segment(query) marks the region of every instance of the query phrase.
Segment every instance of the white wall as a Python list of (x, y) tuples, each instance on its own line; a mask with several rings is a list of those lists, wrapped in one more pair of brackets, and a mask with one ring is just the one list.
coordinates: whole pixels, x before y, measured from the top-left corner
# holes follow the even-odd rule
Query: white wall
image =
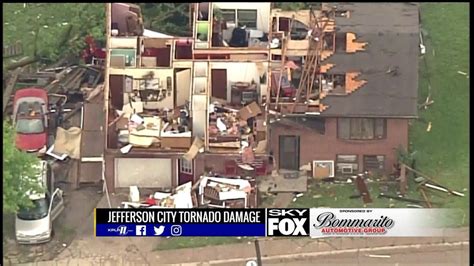
[(120, 48), (127, 48), (136, 49), (138, 44), (137, 37), (112, 37), (108, 40), (110, 40), (110, 47), (111, 49)]
[(115, 158), (115, 187), (120, 188), (135, 185), (139, 187), (146, 187), (157, 188), (161, 187), (166, 188), (172, 186), (172, 164), (171, 159), (161, 159), (155, 158), (151, 159), (147, 158)]
[(213, 5), (221, 9), (242, 9), (257, 10), (257, 28), (265, 32), (269, 32), (269, 20), (270, 16), (271, 8), (270, 2), (258, 2), (254, 3), (250, 2), (215, 2)]
[[(234, 82), (252, 82), (252, 78), (257, 84), (257, 90), (261, 89), (260, 88), (260, 76), (258, 72), (257, 65), (256, 63), (246, 62), (221, 62), (217, 63), (211, 63), (211, 69), (227, 69), (227, 101), (230, 101), (231, 97), (231, 84)], [(264, 63), (264, 67), (268, 64)]]
[[(150, 71), (154, 72), (154, 77), (159, 78), (161, 83), (163, 81), (166, 87), (166, 81), (167, 77), (171, 77), (172, 81), (171, 87), (174, 88), (174, 76), (173, 69), (164, 69), (142, 68), (139, 69), (135, 68), (131, 68), (121, 69), (109, 68), (110, 74), (125, 75), (131, 76), (135, 79), (139, 79), (150, 72)], [(175, 92), (173, 88), (169, 97), (167, 94), (167, 97), (161, 101), (153, 105), (154, 107), (159, 108), (170, 108), (170, 109), (174, 108), (174, 96)]]

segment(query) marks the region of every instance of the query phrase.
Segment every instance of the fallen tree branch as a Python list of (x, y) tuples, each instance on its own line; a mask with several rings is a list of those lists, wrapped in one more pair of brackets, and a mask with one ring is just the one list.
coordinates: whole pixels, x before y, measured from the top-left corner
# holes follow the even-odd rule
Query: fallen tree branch
[(26, 66), (36, 62), (39, 61), (39, 57), (35, 56), (34, 57), (30, 57), (24, 58), (24, 59), (17, 62), (13, 63), (9, 65), (4, 69), (8, 70), (13, 70), (17, 68)]

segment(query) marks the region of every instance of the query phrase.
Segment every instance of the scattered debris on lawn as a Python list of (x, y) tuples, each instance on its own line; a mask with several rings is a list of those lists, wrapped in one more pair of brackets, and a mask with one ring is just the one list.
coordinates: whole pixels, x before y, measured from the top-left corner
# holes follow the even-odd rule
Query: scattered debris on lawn
[(414, 208), (423, 208), (423, 206), (414, 204), (408, 204), (405, 206), (409, 207)]
[(380, 193), (379, 196), (379, 198), (386, 198), (393, 199), (395, 200), (408, 202), (413, 203), (427, 203), (424, 200), (412, 199), (400, 196), (391, 195), (383, 194), (385, 193)]
[(391, 256), (389, 255), (374, 255), (371, 254), (367, 255), (368, 257), (377, 258), (391, 258)]
[(430, 132), (432, 127), (432, 123), (431, 120), (428, 124), (428, 126), (426, 130), (428, 132)]
[(425, 201), (426, 204), (428, 208), (432, 208), (431, 202), (429, 200), (427, 196), (425, 191), (424, 191), (423, 187), (419, 187), (418, 189), (420, 193)]
[(433, 184), (425, 183), (424, 186), (426, 187), (440, 191), (446, 192), (457, 196), (464, 197), (464, 194), (456, 191), (450, 190), (446, 188), (434, 185)]
[(464, 197), (464, 194), (456, 191), (454, 191), (440, 184), (433, 180), (433, 178), (427, 176), (427, 175), (420, 172), (412, 168), (405, 165), (404, 166), (405, 168), (410, 171), (418, 175), (424, 179), (418, 178), (416, 178), (415, 181), (419, 181), (422, 182), (418, 185), (420, 186), (424, 186), (428, 188), (432, 189), (449, 193), (457, 196)]
[(357, 176), (355, 180), (355, 184), (357, 188), (362, 196), (363, 201), (365, 204), (370, 203), (372, 203), (372, 200), (366, 184), (363, 179), (361, 174)]

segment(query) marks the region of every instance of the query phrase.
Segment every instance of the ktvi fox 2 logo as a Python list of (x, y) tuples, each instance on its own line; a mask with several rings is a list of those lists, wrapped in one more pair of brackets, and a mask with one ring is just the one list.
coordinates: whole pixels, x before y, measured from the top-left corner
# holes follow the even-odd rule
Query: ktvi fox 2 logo
[(267, 236), (309, 236), (309, 209), (267, 209)]

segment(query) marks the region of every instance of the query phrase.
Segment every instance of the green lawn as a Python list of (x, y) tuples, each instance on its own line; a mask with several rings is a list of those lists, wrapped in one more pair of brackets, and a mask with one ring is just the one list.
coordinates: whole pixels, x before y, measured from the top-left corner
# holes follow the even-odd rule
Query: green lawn
[[(424, 101), (428, 94), (428, 77), (430, 81), (432, 90), (432, 99), (436, 102), (426, 110), (421, 110), (419, 115), (421, 120), (414, 123), (410, 130), (410, 140), (412, 144), (412, 150), (416, 151), (417, 168), (423, 172), (433, 177), (442, 184), (452, 189), (465, 193), (465, 197), (449, 196), (443, 207), (452, 208), (458, 208), (463, 210), (462, 216), (468, 217), (469, 191), (462, 191), (469, 186), (469, 154), (468, 150), (469, 138), (469, 78), (456, 72), (469, 73), (469, 3), (424, 3), (421, 10), (422, 18), (422, 27), (429, 35), (424, 39), (427, 50), (425, 57), (427, 64), (420, 62), (420, 102)], [(426, 131), (427, 126), (426, 122), (432, 122), (432, 128), (430, 132)], [(461, 225), (467, 225), (470, 220), (466, 217)], [(461, 223), (463, 218), (459, 217)]]
[(246, 242), (252, 242), (255, 238), (250, 238), (244, 237), (240, 238), (234, 237), (179, 237), (175, 238), (170, 238), (162, 240), (155, 250), (169, 250), (185, 248), (190, 248), (208, 246), (218, 245), (239, 243)]

